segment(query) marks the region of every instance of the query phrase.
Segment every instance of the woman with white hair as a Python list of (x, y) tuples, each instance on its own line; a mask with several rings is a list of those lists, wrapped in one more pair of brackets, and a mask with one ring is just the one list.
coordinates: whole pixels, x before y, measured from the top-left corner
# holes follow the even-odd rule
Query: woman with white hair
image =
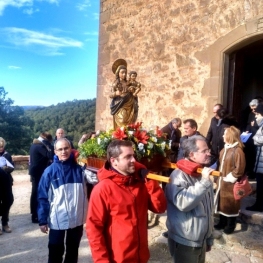
[(0, 227), (0, 235), (2, 235), (3, 231), (7, 233), (11, 233), (12, 231), (8, 224), (9, 218), (9, 212), (14, 200), (13, 194), (12, 191), (13, 179), (11, 175), (11, 173), (13, 170), (13, 163), (11, 155), (5, 150), (6, 145), (6, 141), (1, 137), (0, 138), (0, 155), (2, 162), (1, 161), (2, 164), (0, 168), (0, 213), (2, 224), (2, 229)]
[(255, 173), (253, 172), (255, 160), (256, 160), (256, 152), (257, 150), (255, 145), (254, 144), (253, 137), (256, 133), (259, 128), (259, 127), (256, 120), (256, 114), (255, 110), (257, 106), (261, 104), (261, 101), (259, 97), (256, 98), (250, 101), (249, 106), (251, 111), (248, 116), (247, 124), (246, 129), (245, 128), (246, 133), (251, 133), (251, 135), (245, 144), (244, 153), (245, 151), (246, 163), (246, 167), (245, 171), (248, 176), (251, 180), (255, 178)]

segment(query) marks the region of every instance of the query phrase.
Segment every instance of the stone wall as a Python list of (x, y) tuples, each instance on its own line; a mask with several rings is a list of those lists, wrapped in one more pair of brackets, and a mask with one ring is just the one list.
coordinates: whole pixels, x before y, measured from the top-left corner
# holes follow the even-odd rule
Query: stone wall
[(27, 170), (29, 165), (29, 156), (24, 156), (18, 155), (20, 156), (12, 156), (12, 159), (14, 163), (15, 170)]
[(164, 126), (174, 117), (193, 118), (197, 121), (201, 132), (206, 134), (212, 115), (212, 108), (215, 103), (222, 102), (223, 98), (222, 88), (223, 84), (223, 69), (225, 56), (232, 47), (254, 35), (262, 37), (263, 27), (259, 27), (263, 14), (263, 1), (253, 0), (234, 0), (230, 2), (226, 0), (187, 0), (183, 1), (171, 0), (133, 0), (129, 1), (117, 0), (101, 0), (98, 78), (96, 116), (96, 129), (108, 129), (112, 127), (112, 117), (109, 109), (111, 101), (109, 97), (110, 87), (115, 78), (111, 69), (112, 63), (119, 58), (124, 58), (128, 63), (128, 71), (135, 70), (139, 73), (137, 79), (142, 85), (142, 89), (138, 96), (139, 100), (139, 112), (138, 121), (143, 121), (146, 128), (153, 125)]

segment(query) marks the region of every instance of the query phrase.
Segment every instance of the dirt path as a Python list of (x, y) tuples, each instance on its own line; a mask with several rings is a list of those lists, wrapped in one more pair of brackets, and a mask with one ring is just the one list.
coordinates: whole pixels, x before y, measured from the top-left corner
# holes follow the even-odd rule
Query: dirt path
[[(4, 233), (0, 237), (0, 263), (46, 263), (47, 261), (48, 250), (47, 246), (48, 242), (48, 236), (40, 232), (38, 224), (31, 223), (31, 217), (29, 207), (29, 202), (31, 189), (31, 185), (27, 171), (16, 171), (13, 173), (14, 181), (13, 191), (15, 200), (10, 213), (10, 220), (9, 224), (12, 229), (12, 234)], [(151, 255), (151, 260), (148, 262), (155, 263), (165, 262), (170, 263), (170, 257), (167, 251), (167, 246), (160, 244), (154, 244), (154, 239), (161, 235), (162, 229), (157, 226), (149, 230), (149, 243), (153, 245), (150, 247)], [(93, 262), (90, 251), (89, 244), (84, 231), (79, 250), (79, 263), (91, 263)]]

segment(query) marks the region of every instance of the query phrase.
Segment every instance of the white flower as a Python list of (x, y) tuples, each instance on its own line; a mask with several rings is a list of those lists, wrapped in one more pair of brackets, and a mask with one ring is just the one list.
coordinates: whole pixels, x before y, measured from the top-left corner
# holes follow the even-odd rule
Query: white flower
[(144, 144), (143, 143), (139, 143), (138, 146), (139, 151), (140, 151), (144, 150)]
[(128, 131), (129, 136), (130, 135), (133, 135), (134, 133), (134, 131)]
[(101, 140), (100, 138), (97, 138), (97, 142), (100, 146)]
[(166, 149), (165, 148), (166, 143), (164, 142), (162, 142), (161, 145), (162, 150)]
[(152, 149), (154, 145), (153, 143), (149, 142), (148, 143), (148, 149)]
[(157, 138), (156, 137), (152, 137), (152, 141), (156, 143), (157, 142)]

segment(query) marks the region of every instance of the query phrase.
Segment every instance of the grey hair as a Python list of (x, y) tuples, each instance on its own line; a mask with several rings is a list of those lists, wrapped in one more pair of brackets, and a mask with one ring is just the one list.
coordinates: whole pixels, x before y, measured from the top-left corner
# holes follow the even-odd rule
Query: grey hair
[(54, 144), (54, 148), (56, 151), (56, 146), (58, 142), (64, 141), (67, 142), (67, 143), (71, 149), (71, 144), (69, 140), (66, 138), (61, 138), (57, 140), (56, 140)]
[(253, 99), (249, 104), (250, 107), (255, 106), (257, 106), (259, 103), (257, 99)]
[(190, 153), (193, 152), (197, 152), (198, 150), (198, 148), (196, 144), (197, 141), (202, 141), (206, 142), (206, 138), (200, 135), (194, 135), (183, 141), (182, 146), (182, 148), (184, 153), (184, 157), (189, 158)]
[(108, 145), (107, 152), (107, 159), (110, 163), (110, 159), (111, 157), (115, 158), (119, 157), (119, 156), (122, 152), (121, 146), (122, 147), (132, 147), (132, 145), (133, 145), (131, 141), (123, 140), (114, 140)]
[(176, 123), (182, 123), (181, 119), (179, 118), (175, 118), (171, 120), (172, 124), (174, 123), (178, 124)]
[(5, 148), (6, 144), (6, 142), (1, 136), (0, 139), (0, 146), (4, 148)]

